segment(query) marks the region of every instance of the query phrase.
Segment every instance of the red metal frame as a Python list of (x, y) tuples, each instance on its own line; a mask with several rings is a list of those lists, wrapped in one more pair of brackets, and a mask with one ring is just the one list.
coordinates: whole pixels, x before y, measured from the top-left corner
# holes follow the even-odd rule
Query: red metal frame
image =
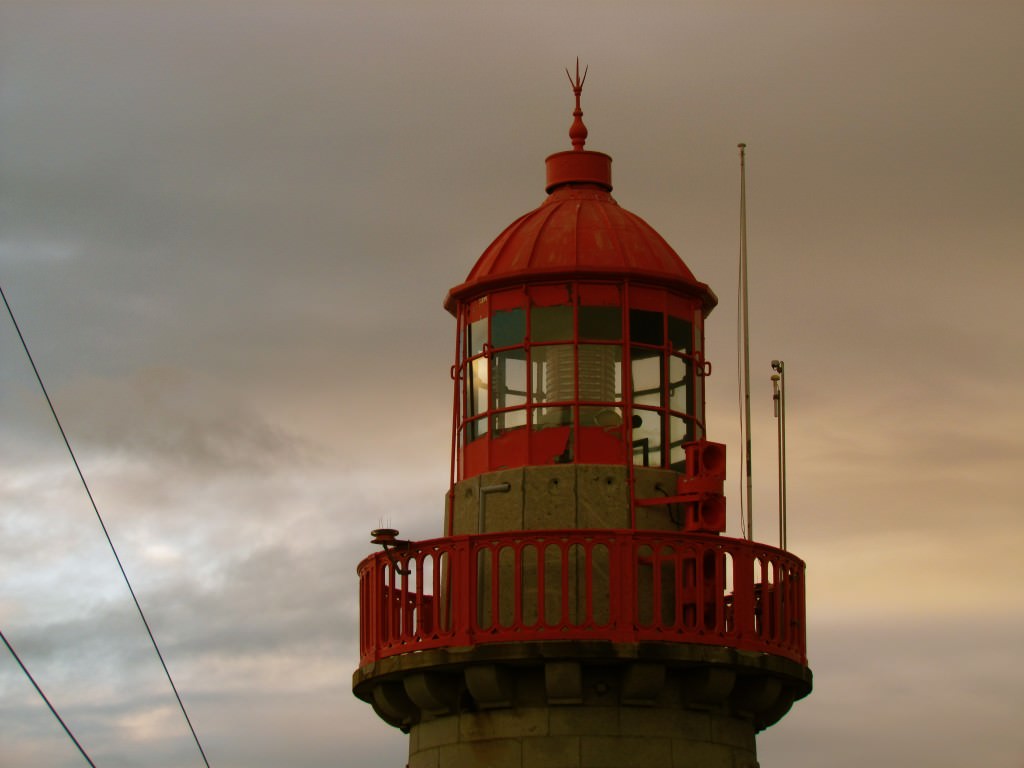
[(405, 551), (370, 555), (360, 563), (360, 662), (363, 666), (397, 654), (432, 649), (494, 643), (557, 640), (592, 640), (707, 644), (778, 655), (806, 665), (804, 562), (792, 554), (764, 544), (714, 535), (655, 531), (589, 529), (585, 530), (518, 531), (449, 537), (413, 543)]

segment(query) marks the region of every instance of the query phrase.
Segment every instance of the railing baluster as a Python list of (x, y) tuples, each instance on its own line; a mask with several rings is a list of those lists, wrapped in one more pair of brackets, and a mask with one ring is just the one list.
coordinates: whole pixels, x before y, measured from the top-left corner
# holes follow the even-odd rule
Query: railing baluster
[(523, 565), (522, 561), (523, 557), (523, 542), (519, 541), (516, 545), (513, 551), (514, 556), (513, 563), (512, 583), (513, 595), (513, 627), (521, 627), (523, 623)]
[(594, 581), (596, 576), (593, 561), (594, 541), (590, 540), (583, 547), (584, 566), (582, 570), (584, 591), (583, 614), (579, 621), (580, 626), (590, 627), (594, 625), (593, 592)]
[(571, 549), (564, 540), (559, 542), (558, 546), (559, 556), (561, 564), (560, 573), (561, 608), (559, 622), (559, 628), (567, 626), (571, 623), (572, 612), (570, 608), (572, 593), (569, 588), (569, 576), (572, 568), (571, 557)]
[(537, 545), (537, 612), (538, 618), (537, 623), (537, 627), (541, 629), (547, 625), (546, 573), (547, 548), (543, 539), (539, 539)]

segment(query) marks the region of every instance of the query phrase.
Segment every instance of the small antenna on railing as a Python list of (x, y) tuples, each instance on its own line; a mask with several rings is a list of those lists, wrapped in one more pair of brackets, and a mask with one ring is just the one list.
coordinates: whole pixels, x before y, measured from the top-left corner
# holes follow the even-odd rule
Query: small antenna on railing
[(397, 538), (399, 530), (391, 528), (378, 528), (371, 531), (371, 543), (382, 547), (386, 555), (397, 573), (401, 575), (409, 575), (411, 571), (401, 566), (396, 556), (397, 551), (406, 552), (411, 545), (410, 541)]

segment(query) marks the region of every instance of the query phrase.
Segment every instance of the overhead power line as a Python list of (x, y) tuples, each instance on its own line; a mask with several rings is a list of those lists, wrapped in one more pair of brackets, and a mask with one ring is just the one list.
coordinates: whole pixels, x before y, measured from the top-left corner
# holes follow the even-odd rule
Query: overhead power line
[(64, 730), (67, 735), (75, 745), (86, 761), (92, 768), (96, 768), (94, 763), (55, 708), (29, 671), (13, 647), (4, 635), (0, 630), (0, 638), (23, 672)]
[(33, 371), (90, 503), (133, 601), (153, 648), (166, 676), (206, 768), (210, 768), (206, 755), (154, 635), (122, 563), (77, 459), (32, 355), (1, 284), (0, 294)]

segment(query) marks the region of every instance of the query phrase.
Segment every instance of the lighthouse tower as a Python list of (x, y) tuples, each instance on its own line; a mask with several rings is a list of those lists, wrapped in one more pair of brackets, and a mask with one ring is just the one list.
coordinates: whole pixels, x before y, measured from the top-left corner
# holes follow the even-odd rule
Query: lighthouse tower
[(584, 148), (587, 133), (579, 104), (582, 82), (577, 73), (570, 149), (546, 158), (546, 200), (503, 230), (444, 302), (456, 319), (452, 470), (442, 537), (410, 543), (388, 528), (372, 532), (379, 550), (360, 562), (360, 662), (352, 688), (382, 719), (410, 734), (409, 768), (756, 768), (755, 733), (778, 721), (812, 687), (805, 646), (804, 562), (786, 551), (745, 539), (725, 537), (725, 445), (707, 440), (704, 379), (712, 372), (704, 343), (704, 321), (718, 300), (656, 231), (612, 199), (611, 156)]

